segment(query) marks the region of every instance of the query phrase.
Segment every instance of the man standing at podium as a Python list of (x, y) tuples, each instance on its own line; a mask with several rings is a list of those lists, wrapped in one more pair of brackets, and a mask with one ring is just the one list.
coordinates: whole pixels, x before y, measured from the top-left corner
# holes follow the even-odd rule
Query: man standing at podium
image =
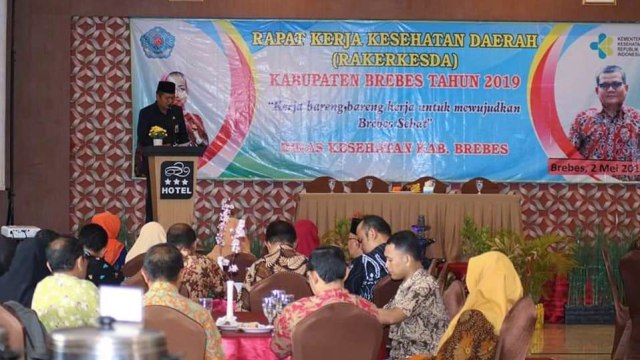
[[(153, 140), (148, 133), (153, 126), (159, 126), (166, 130), (167, 135), (163, 140), (163, 144), (168, 145), (184, 144), (190, 141), (186, 129), (182, 108), (173, 105), (175, 97), (175, 83), (166, 81), (159, 81), (156, 92), (156, 101), (152, 104), (140, 110), (137, 128), (137, 145), (139, 150), (145, 146), (153, 146)], [(153, 211), (151, 195), (151, 186), (147, 158), (143, 157), (138, 171), (147, 178), (146, 213), (145, 222), (153, 221)]]

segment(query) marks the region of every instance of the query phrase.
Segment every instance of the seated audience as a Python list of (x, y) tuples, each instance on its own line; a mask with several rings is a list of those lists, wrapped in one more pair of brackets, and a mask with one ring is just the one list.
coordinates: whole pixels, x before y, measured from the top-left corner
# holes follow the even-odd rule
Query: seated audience
[(50, 243), (46, 251), (47, 264), (53, 274), (45, 278), (37, 284), (33, 297), (32, 308), (36, 313), (48, 332), (62, 328), (86, 326), (95, 326), (99, 315), (98, 290), (94, 283), (84, 280), (86, 276), (87, 262), (83, 255), (83, 248), (81, 243), (78, 239), (70, 237), (59, 237)]
[[(361, 218), (353, 218), (351, 221), (350, 231), (348, 235), (347, 250), (349, 255), (349, 259), (348, 274), (352, 269), (355, 263), (361, 262), (361, 258), (360, 258), (363, 254), (362, 247), (357, 235), (357, 228), (359, 224), (362, 220)], [(353, 288), (356, 286), (348, 283), (344, 283), (346, 288)], [(352, 280), (355, 280), (355, 276)]]
[(379, 319), (382, 324), (391, 324), (389, 337), (392, 341), (390, 355), (391, 359), (400, 359), (420, 353), (432, 353), (436, 350), (441, 337), (447, 326), (449, 319), (436, 280), (422, 267), (422, 253), (420, 243), (416, 235), (410, 231), (401, 231), (391, 236), (385, 250), (387, 265), (391, 278), (395, 280), (403, 280), (396, 294), (389, 303), (379, 310)]
[[(492, 251), (473, 257), (469, 261), (466, 276), (466, 282), (469, 293), (462, 309), (451, 321), (441, 340), (435, 359), (446, 360), (450, 359), (471, 360), (487, 360), (495, 358), (502, 323), (508, 312), (523, 295), (523, 290), (520, 279), (513, 265), (507, 256), (499, 252)], [(435, 356), (416, 356), (415, 359), (433, 359)]]
[(108, 236), (106, 232), (100, 225), (94, 224), (87, 224), (81, 228), (78, 237), (84, 247), (85, 255), (88, 261), (87, 268), (87, 275), (86, 279), (92, 282), (97, 286), (102, 285), (119, 285), (125, 279), (121, 272), (117, 270), (103, 259), (103, 255), (106, 250), (106, 246), (108, 241)]
[(275, 319), (273, 338), (271, 344), (271, 348), (280, 358), (291, 355), (292, 349), (292, 336), (297, 323), (322, 307), (334, 303), (351, 303), (368, 312), (375, 318), (378, 311), (374, 304), (356, 295), (350, 294), (344, 287), (344, 279), (346, 275), (346, 264), (344, 254), (340, 248), (332, 246), (324, 246), (316, 249), (311, 253), (308, 265), (308, 279), (314, 296), (300, 299), (284, 308), (282, 314)]
[(6, 273), (0, 276), (0, 303), (11, 301), (16, 301), (26, 307), (30, 307), (32, 302), (33, 294), (37, 284), (51, 273), (47, 266), (46, 249), (50, 242), (59, 236), (57, 233), (51, 230), (42, 229), (38, 232), (34, 238), (24, 240), (17, 246), (13, 261), (11, 263)]
[(127, 253), (124, 244), (117, 239), (120, 230), (121, 222), (119, 217), (109, 212), (104, 212), (98, 214), (93, 217), (91, 222), (99, 225), (103, 227), (107, 233), (109, 238), (104, 256), (104, 260), (113, 266), (116, 270), (121, 270), (122, 266), (124, 265)]
[(166, 234), (165, 230), (161, 224), (157, 222), (148, 222), (142, 226), (140, 233), (130, 250), (128, 252), (126, 256), (125, 264), (137, 256), (145, 253), (148, 249), (157, 244), (166, 243)]
[(183, 256), (184, 262), (184, 268), (182, 278), (182, 284), (188, 291), (190, 298), (197, 301), (200, 298), (215, 297), (224, 298), (224, 284), (225, 278), (223, 273), (219, 266), (207, 257), (196, 252), (196, 246), (197, 240), (195, 231), (188, 224), (179, 223), (171, 226), (167, 232), (167, 242), (177, 248)]
[(310, 256), (311, 252), (320, 245), (320, 239), (318, 235), (318, 229), (315, 223), (310, 220), (304, 219), (296, 222), (294, 225), (296, 233), (297, 242), (296, 243), (296, 251), (305, 256)]
[(391, 233), (390, 227), (384, 219), (375, 215), (365, 215), (357, 227), (357, 235), (364, 253), (358, 261), (354, 261), (353, 266), (346, 281), (346, 288), (352, 293), (360, 296), (370, 301), (373, 299), (373, 289), (379, 280), (388, 274), (385, 262), (385, 247)]
[(242, 310), (248, 310), (249, 306), (249, 293), (252, 287), (258, 282), (278, 272), (289, 271), (297, 273), (304, 276), (307, 270), (307, 257), (295, 251), (296, 235), (294, 227), (289, 222), (277, 220), (269, 224), (266, 231), (266, 245), (268, 253), (254, 262), (249, 268), (247, 272), (241, 293), (239, 295), (238, 307)]
[(144, 306), (157, 305), (170, 307), (181, 312), (202, 326), (206, 334), (206, 349), (205, 360), (224, 359), (221, 338), (211, 314), (198, 304), (180, 295), (178, 289), (184, 268), (183, 256), (174, 246), (167, 244), (160, 244), (152, 247), (146, 252), (142, 274), (149, 287), (149, 291), (144, 296)]

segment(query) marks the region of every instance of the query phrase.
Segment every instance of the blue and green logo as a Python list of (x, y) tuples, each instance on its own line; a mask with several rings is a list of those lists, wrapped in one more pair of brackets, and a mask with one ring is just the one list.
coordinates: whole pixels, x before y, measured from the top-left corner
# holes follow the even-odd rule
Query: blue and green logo
[(602, 32), (598, 37), (598, 41), (591, 42), (590, 47), (592, 50), (597, 51), (600, 59), (604, 59), (608, 56), (612, 55), (613, 51), (612, 52), (612, 47), (613, 39)]

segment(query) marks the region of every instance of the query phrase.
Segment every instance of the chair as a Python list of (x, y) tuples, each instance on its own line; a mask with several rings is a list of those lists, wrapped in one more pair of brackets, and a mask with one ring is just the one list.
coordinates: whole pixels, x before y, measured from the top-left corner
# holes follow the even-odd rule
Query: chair
[(403, 189), (409, 190), (413, 184), (419, 184), (420, 186), (420, 192), (422, 192), (424, 187), (425, 182), (432, 180), (435, 184), (434, 191), (432, 192), (437, 193), (446, 193), (447, 189), (447, 185), (444, 183), (433, 177), (427, 176), (425, 176), (404, 185)]
[[(367, 192), (376, 193), (389, 193), (389, 184), (386, 182), (376, 177), (372, 176), (365, 176), (355, 181), (350, 184), (351, 193), (369, 193)], [(367, 187), (367, 181), (369, 181), (371, 185), (371, 191)]]
[(607, 275), (608, 282), (612, 292), (612, 297), (614, 302), (615, 316), (615, 324), (614, 337), (611, 354), (613, 358), (615, 354), (626, 325), (630, 318), (629, 312), (629, 308), (621, 304), (618, 287), (613, 272), (607, 248), (602, 248), (601, 252)]
[(443, 297), (443, 301), (448, 314), (451, 320), (460, 310), (464, 304), (466, 296), (465, 295), (465, 288), (463, 283), (459, 280), (454, 280), (444, 292)]
[[(7, 345), (10, 350), (21, 353), (25, 350), (25, 333), (22, 324), (16, 316), (4, 305), (0, 304), (0, 326), (6, 330), (8, 339)], [(22, 354), (17, 358), (20, 360), (24, 360), (24, 354)]]
[(448, 273), (448, 263), (444, 262), (442, 266), (442, 268), (438, 274), (437, 281), (438, 287), (440, 291), (440, 294), (443, 294), (444, 292), (445, 287)]
[(125, 264), (122, 269), (122, 272), (125, 277), (132, 277), (142, 269), (146, 253), (143, 253), (138, 255), (129, 261), (125, 263)]
[(168, 352), (173, 355), (177, 355), (184, 360), (200, 360), (204, 359), (206, 346), (206, 334), (204, 328), (198, 323), (178, 310), (166, 306), (154, 305), (144, 306), (144, 324), (145, 328), (163, 332), (166, 337)]
[[(311, 181), (304, 183), (304, 187), (307, 193), (344, 193), (344, 184), (331, 177), (327, 176), (323, 176), (315, 179)], [(335, 182), (335, 186), (332, 192), (329, 184), (331, 181)]]
[(254, 285), (249, 293), (249, 297), (250, 311), (261, 311), (263, 298), (269, 296), (270, 292), (275, 289), (279, 289), (283, 290), (288, 294), (294, 295), (295, 300), (305, 297), (312, 296), (313, 294), (307, 282), (305, 277), (296, 273), (288, 271), (283, 271), (274, 274), (258, 282)]
[(133, 276), (127, 278), (123, 281), (122, 286), (133, 287), (141, 288), (145, 294), (148, 290), (148, 287), (142, 276), (142, 275), (141, 271), (136, 272)]
[(298, 360), (324, 360), (328, 359), (343, 360), (373, 360), (377, 359), (381, 348), (382, 328), (378, 320), (365, 311), (352, 304), (346, 303), (334, 303), (323, 307), (299, 322), (294, 329), (292, 339), (292, 358)]
[[(373, 291), (373, 295), (372, 302), (377, 306), (375, 307), (381, 308), (389, 302), (396, 294), (398, 289), (402, 282), (401, 280), (393, 280), (389, 274), (379, 280), (374, 287)], [(388, 336), (389, 334), (390, 327), (387, 325), (383, 327), (383, 331), (382, 342), (386, 347), (390, 347), (391, 342)]]
[(227, 259), (231, 261), (233, 260), (235, 264), (238, 268), (238, 272), (229, 275), (229, 278), (235, 282), (244, 282), (247, 270), (257, 259), (253, 254), (247, 253), (240, 253), (226, 256), (226, 260)]
[(478, 194), (478, 190), (475, 182), (481, 180), (483, 185), (481, 191), (482, 194), (496, 194), (501, 192), (501, 186), (485, 178), (481, 177), (476, 177), (462, 184), (461, 189), (461, 194)]
[[(626, 359), (640, 359), (640, 287), (637, 282), (637, 277), (640, 272), (640, 250), (632, 250), (623, 256), (620, 262), (620, 271), (622, 276), (624, 287), (624, 291), (626, 300), (629, 305), (628, 311), (631, 319), (630, 329), (628, 331), (628, 342), (624, 354)], [(623, 346), (623, 341), (621, 340), (618, 346)]]
[(379, 280), (376, 284), (373, 289), (373, 295), (372, 302), (379, 308), (381, 308), (389, 302), (395, 295), (398, 289), (402, 282), (401, 280), (393, 280), (389, 274)]
[(530, 342), (534, 331), (536, 319), (536, 313), (535, 306), (530, 296), (520, 298), (507, 314), (503, 322), (499, 336), (496, 352), (495, 360), (524, 360), (528, 352)]

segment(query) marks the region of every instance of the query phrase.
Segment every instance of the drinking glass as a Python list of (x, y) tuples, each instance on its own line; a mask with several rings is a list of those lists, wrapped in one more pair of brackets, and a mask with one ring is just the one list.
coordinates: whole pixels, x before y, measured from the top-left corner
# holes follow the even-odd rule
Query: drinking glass
[(273, 298), (271, 297), (266, 297), (262, 299), (262, 309), (264, 314), (268, 321), (269, 325), (273, 325), (273, 321), (277, 314), (276, 309), (276, 304)]
[(213, 299), (211, 298), (199, 298), (199, 302), (202, 307), (210, 312), (213, 310)]
[(478, 194), (481, 194), (481, 191), (483, 187), (483, 180), (481, 179), (477, 179), (475, 183)]
[(271, 293), (271, 298), (273, 299), (275, 308), (277, 314), (280, 314), (282, 310), (283, 306), (282, 301), (282, 297), (286, 295), (286, 292), (283, 290), (272, 290)]
[(373, 187), (373, 179), (366, 179), (365, 183), (369, 193), (371, 193), (371, 191)]
[(336, 185), (336, 180), (334, 179), (330, 179), (328, 183), (329, 188), (331, 193), (333, 193)]
[(291, 294), (287, 294), (285, 295), (284, 296), (282, 300), (283, 306), (284, 307), (285, 307), (289, 304), (293, 303), (295, 300), (295, 296)]

